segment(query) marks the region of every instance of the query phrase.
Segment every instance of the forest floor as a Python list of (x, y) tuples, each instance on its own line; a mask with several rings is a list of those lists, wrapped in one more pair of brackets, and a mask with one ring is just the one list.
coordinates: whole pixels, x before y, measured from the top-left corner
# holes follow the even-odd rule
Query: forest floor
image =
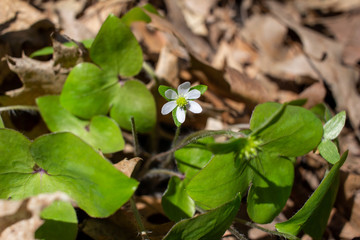
[[(145, 60), (164, 85), (177, 86), (184, 81), (208, 85), (208, 90), (199, 101), (204, 110), (200, 117), (190, 115), (183, 129), (184, 133), (202, 129), (213, 130), (231, 129), (237, 130), (248, 124), (252, 111), (256, 105), (267, 101), (286, 102), (307, 97), (306, 108), (310, 108), (319, 103), (326, 103), (334, 114), (343, 110), (347, 113), (347, 123), (339, 138), (340, 153), (349, 150), (349, 157), (341, 169), (340, 186), (335, 204), (331, 212), (324, 239), (352, 239), (360, 236), (360, 26), (360, 1), (354, 0), (341, 1), (303, 0), (274, 1), (232, 0), (209, 0), (205, 1), (183, 0), (174, 1), (170, 0), (129, 1), (123, 0), (65, 0), (61, 1), (49, 0), (0, 0), (0, 106), (23, 105), (34, 105), (37, 97), (47, 94), (58, 94), (70, 68), (56, 64), (62, 60), (49, 57), (40, 57), (41, 62), (35, 68), (27, 58), (32, 52), (52, 44), (52, 36), (57, 35), (56, 39), (73, 39), (78, 41), (94, 38), (103, 22), (110, 13), (121, 16), (134, 6), (150, 3), (164, 16), (148, 24), (141, 22), (132, 23), (131, 28), (142, 47)], [(327, 163), (314, 152), (296, 160), (295, 182), (291, 196), (284, 210), (273, 223), (262, 226), (273, 230), (275, 223), (289, 218), (298, 210), (317, 187), (324, 176)], [(139, 189), (138, 205), (149, 229), (161, 236), (171, 227), (162, 213), (160, 201), (164, 180), (158, 179)], [(17, 129), (33, 140), (48, 131), (38, 114), (18, 111), (1, 114), (6, 127)], [(81, 234), (89, 239), (102, 239), (99, 228), (105, 228), (114, 235), (119, 230), (111, 225), (135, 228), (126, 223), (129, 213), (124, 210), (106, 223), (93, 219), (81, 223)], [(158, 114), (158, 119), (162, 127), (160, 133), (162, 141), (170, 141), (174, 130), (172, 118)], [(269, 235), (257, 229), (241, 226), (242, 231), (251, 239), (268, 239)], [(131, 134), (124, 133), (127, 143), (124, 153), (112, 156), (114, 161), (132, 151)], [(149, 84), (149, 77), (142, 72), (137, 78)], [(33, 71), (43, 71), (42, 77), (29, 77)], [(49, 83), (48, 72), (60, 73)], [(159, 194), (146, 195), (150, 192), (148, 188), (159, 189)], [(166, 102), (156, 97), (158, 109)], [(146, 136), (142, 136), (143, 147), (147, 148)], [(306, 234), (301, 239), (310, 239)]]

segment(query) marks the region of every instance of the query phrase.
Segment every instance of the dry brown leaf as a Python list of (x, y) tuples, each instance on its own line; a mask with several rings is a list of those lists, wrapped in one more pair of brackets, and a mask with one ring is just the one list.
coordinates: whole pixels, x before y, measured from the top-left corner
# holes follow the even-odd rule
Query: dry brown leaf
[[(298, 34), (303, 44), (303, 49), (305, 53), (304, 57), (313, 70), (312, 75), (316, 74), (318, 79), (326, 82), (332, 92), (337, 104), (337, 110), (346, 110), (352, 125), (356, 133), (358, 138), (360, 138), (360, 97), (357, 91), (356, 85), (359, 75), (359, 71), (350, 67), (343, 66), (341, 61), (342, 57), (342, 45), (332, 40), (327, 38), (320, 34), (304, 27), (292, 20), (291, 15), (288, 14), (283, 6), (273, 1), (267, 1), (266, 4), (277, 18)], [(325, 61), (323, 59), (325, 54)]]
[(1, 0), (0, 15), (0, 24), (7, 23), (7, 25), (2, 27), (0, 32), (3, 34), (9, 32), (24, 30), (28, 29), (29, 27), (40, 20), (47, 18), (43, 13), (26, 2), (19, 0)]
[(42, 225), (44, 221), (40, 217), (41, 211), (55, 201), (64, 201), (71, 202), (71, 199), (65, 193), (58, 192), (50, 194), (42, 194), (23, 200), (19, 201), (9, 200), (0, 200), (0, 240), (28, 240), (35, 239), (34, 234), (38, 227)]
[(16, 105), (20, 104), (27, 105), (34, 105), (37, 97), (47, 94), (59, 94), (61, 91), (64, 82), (67, 76), (67, 71), (66, 73), (58, 72), (54, 69), (52, 60), (46, 62), (38, 61), (24, 56), (20, 58), (7, 57), (7, 61), (10, 69), (14, 72), (18, 74), (23, 84), (21, 88), (5, 92), (5, 96), (0, 96), (0, 103), (7, 106), (10, 105)]
[(360, 60), (360, 45), (359, 41), (360, 37), (360, 15), (359, 11), (354, 11), (356, 12), (351, 12), (332, 17), (315, 18), (313, 21), (316, 24), (321, 24), (326, 27), (335, 38), (338, 42), (342, 43), (344, 47), (342, 55), (344, 63), (352, 66), (357, 64)]
[(219, 0), (209, 0), (205, 1), (199, 0), (182, 0), (177, 2), (181, 10), (185, 20), (188, 26), (192, 31), (194, 33), (198, 35), (206, 36), (208, 34), (207, 27), (205, 21), (207, 17), (210, 13), (210, 11), (217, 2)]
[(353, 10), (357, 8), (360, 8), (360, 1), (356, 0), (325, 0), (327, 1), (319, 0), (295, 0), (295, 4), (299, 10), (303, 12), (311, 10), (320, 10), (326, 13), (333, 12), (339, 12)]
[(212, 50), (208, 43), (198, 36), (192, 33), (190, 29), (187, 26), (183, 16), (178, 6), (175, 1), (169, 0), (164, 0), (167, 6), (169, 21), (157, 15), (150, 13), (148, 13), (152, 20), (151, 25), (163, 31), (169, 32), (174, 34), (185, 46), (189, 53), (195, 54), (199, 56), (203, 59), (205, 59), (211, 55), (212, 55)]
[(124, 0), (108, 0), (104, 1), (97, 1), (92, 4), (87, 8), (85, 10), (83, 14), (78, 21), (80, 23), (89, 30), (90, 30), (93, 36), (95, 36), (103, 23), (105, 21), (109, 14), (114, 14), (115, 16), (119, 16), (126, 11), (129, 7), (129, 5), (133, 4), (132, 1)]
[(138, 162), (143, 159), (136, 157), (135, 158), (129, 159), (130, 160), (126, 159), (126, 158), (115, 164), (114, 163), (114, 167), (118, 169), (118, 170), (122, 172), (129, 177), (131, 177), (131, 175)]

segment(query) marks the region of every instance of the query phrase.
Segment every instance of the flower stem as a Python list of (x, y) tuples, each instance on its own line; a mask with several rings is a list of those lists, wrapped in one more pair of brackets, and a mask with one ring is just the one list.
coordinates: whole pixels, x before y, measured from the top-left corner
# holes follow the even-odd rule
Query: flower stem
[(140, 153), (139, 148), (139, 144), (138, 137), (136, 129), (135, 121), (133, 116), (131, 116), (131, 126), (133, 138), (134, 144), (134, 154), (135, 156), (139, 156)]
[[(181, 125), (179, 125), (176, 130), (175, 135), (172, 142), (171, 147), (172, 150), (175, 146), (177, 141), (180, 134)], [(166, 159), (163, 163), (162, 166), (165, 168), (169, 166), (171, 162), (173, 154), (169, 154)]]
[(254, 223), (247, 221), (243, 219), (237, 218), (235, 218), (235, 221), (241, 224), (254, 228), (256, 228), (265, 232), (271, 235), (279, 236), (279, 237), (292, 240), (299, 240), (299, 238), (295, 236), (289, 234), (277, 232), (278, 231), (273, 231), (262, 227)]
[(137, 223), (139, 227), (140, 233), (143, 240), (150, 240), (148, 236), (147, 237), (147, 232), (142, 222), (140, 214), (136, 206), (135, 200), (133, 195), (130, 199), (131, 208), (133, 212)]

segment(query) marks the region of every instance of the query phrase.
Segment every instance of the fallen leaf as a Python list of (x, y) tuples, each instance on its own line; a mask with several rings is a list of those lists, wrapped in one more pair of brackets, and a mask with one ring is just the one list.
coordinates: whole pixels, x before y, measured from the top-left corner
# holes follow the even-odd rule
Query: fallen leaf
[(126, 159), (126, 158), (115, 164), (114, 163), (114, 167), (118, 169), (119, 171), (123, 172), (126, 176), (131, 177), (131, 175), (138, 162), (143, 159), (137, 157), (136, 157), (129, 159), (130, 160)]
[(44, 221), (40, 217), (41, 211), (48, 206), (53, 202), (58, 200), (62, 201), (71, 202), (71, 200), (65, 193), (58, 192), (50, 194), (42, 194), (23, 200), (19, 201), (9, 200), (0, 200), (0, 240), (21, 240), (25, 239), (28, 240), (35, 239), (34, 234), (38, 227), (42, 225)]
[(59, 68), (58, 72), (54, 69), (52, 60), (45, 62), (35, 60), (24, 56), (21, 58), (16, 58), (8, 56), (7, 61), (9, 67), (13, 72), (17, 73), (21, 80), (24, 85), (20, 88), (16, 89), (5, 92), (5, 96), (0, 96), (0, 103), (6, 106), (11, 105), (35, 105), (35, 99), (40, 96), (47, 94), (59, 94), (61, 91), (64, 82), (67, 76), (67, 72), (61, 72)]

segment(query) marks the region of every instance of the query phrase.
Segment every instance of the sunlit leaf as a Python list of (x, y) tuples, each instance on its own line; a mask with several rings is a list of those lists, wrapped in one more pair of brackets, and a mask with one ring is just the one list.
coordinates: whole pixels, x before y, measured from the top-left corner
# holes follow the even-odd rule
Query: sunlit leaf
[(32, 142), (19, 133), (9, 129), (0, 129), (0, 165), (2, 166), (0, 170), (0, 183), (2, 187), (0, 191), (0, 198), (23, 199), (41, 193), (49, 193), (57, 191), (61, 191), (66, 193), (77, 202), (78, 206), (87, 212), (90, 216), (97, 217), (106, 217), (112, 214), (124, 204), (131, 196), (134, 192), (138, 183), (134, 180), (129, 178), (119, 171), (108, 161), (99, 155), (93, 148), (71, 133), (60, 133), (44, 135)]
[(328, 139), (325, 139), (319, 144), (318, 149), (322, 157), (332, 164), (334, 164), (340, 159), (340, 155), (336, 146), (335, 143)]
[[(285, 108), (282, 113), (277, 116), (270, 124), (256, 135), (260, 139), (263, 141), (262, 148), (264, 151), (275, 152), (283, 156), (294, 157), (304, 155), (316, 147), (320, 143), (323, 132), (322, 122), (311, 112), (301, 107), (288, 105)], [(256, 129), (269, 119), (273, 113), (282, 108), (281, 104), (269, 102), (269, 103), (260, 104), (255, 109), (252, 115), (250, 123), (250, 129)]]
[(346, 118), (346, 114), (344, 110), (333, 117), (328, 121), (325, 123), (324, 128), (324, 136), (322, 136), (326, 139), (332, 140), (336, 138), (339, 135), (345, 124)]
[(109, 15), (101, 27), (90, 49), (90, 56), (92, 60), (102, 68), (105, 72), (124, 77), (134, 76), (139, 72), (142, 66), (143, 59), (141, 47), (132, 33), (129, 27), (114, 15)]
[(56, 201), (46, 208), (41, 212), (41, 218), (45, 221), (43, 225), (39, 227), (35, 233), (35, 239), (54, 240), (64, 240), (62, 239), (72, 240), (76, 239), (78, 228), (78, 223), (76, 213), (74, 209), (70, 203), (60, 201)]
[(162, 206), (165, 213), (172, 221), (179, 221), (183, 219), (192, 217), (195, 212), (195, 204), (193, 200), (189, 197), (185, 190), (185, 183), (177, 177), (172, 177), (169, 182), (167, 189), (164, 194), (162, 198)]
[(131, 131), (131, 117), (134, 117), (137, 132), (148, 132), (152, 130), (155, 125), (156, 121), (156, 107), (154, 98), (150, 91), (146, 87), (143, 83), (137, 80), (130, 80), (125, 82), (123, 86), (117, 90), (116, 97), (113, 99), (112, 104), (113, 105), (110, 112), (110, 116), (118, 123), (120, 127)]
[(215, 208), (231, 200), (239, 193), (244, 194), (248, 187), (251, 175), (251, 172), (246, 161), (243, 161), (241, 165), (237, 166), (234, 159), (236, 155), (233, 153), (227, 153), (229, 154), (215, 155), (206, 166), (193, 177), (187, 186), (186, 189), (191, 198), (201, 207), (204, 209), (210, 209)]
[(122, 150), (124, 147), (124, 142), (121, 131), (115, 121), (105, 116), (94, 116), (90, 121), (82, 120), (73, 115), (60, 105), (59, 96), (44, 96), (36, 99), (40, 112), (48, 128), (53, 132), (63, 132), (68, 131), (78, 136), (91, 145), (96, 149), (100, 149), (104, 153), (110, 153)]

